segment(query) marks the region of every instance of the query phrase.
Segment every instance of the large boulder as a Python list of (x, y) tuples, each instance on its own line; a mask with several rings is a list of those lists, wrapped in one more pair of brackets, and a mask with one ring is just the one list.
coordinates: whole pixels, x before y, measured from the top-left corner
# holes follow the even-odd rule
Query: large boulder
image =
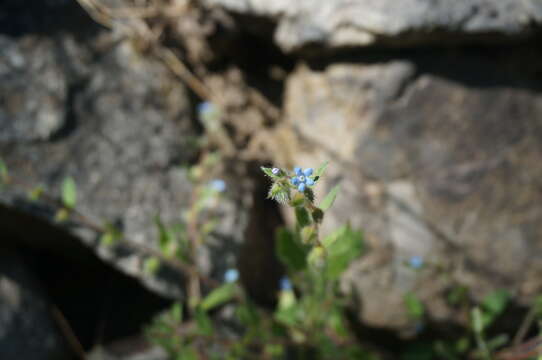
[(26, 267), (23, 260), (16, 252), (2, 247), (0, 251), (0, 358), (9, 359), (61, 360), (70, 358), (70, 353), (57, 324), (52, 317), (53, 309), (38, 281)]
[[(352, 284), (361, 300), (360, 317), (368, 324), (385, 327), (408, 327), (411, 323), (404, 305), (404, 295), (414, 292), (427, 306), (429, 319), (461, 321), (467, 319), (462, 309), (447, 301), (448, 294), (456, 288), (467, 288), (469, 295), (479, 300), (491, 291), (497, 289), (508, 289), (520, 304), (527, 304), (542, 288), (542, 247), (539, 223), (542, 219), (541, 168), (538, 163), (542, 153), (542, 95), (540, 91), (540, 65), (530, 60), (537, 55), (530, 49), (518, 49), (514, 55), (498, 50), (442, 53), (437, 51), (407, 54), (399, 58), (365, 56), (318, 66), (299, 66), (287, 81), (285, 103), (287, 127), (300, 135), (297, 144), (282, 144), (278, 137), (273, 152), (293, 164), (315, 166), (326, 159), (331, 161), (326, 179), (316, 190), (320, 198), (336, 183), (342, 183), (341, 193), (324, 222), (325, 232), (348, 221), (354, 226), (365, 230), (366, 240), (371, 250), (368, 256), (358, 262), (345, 277), (345, 284)], [(421, 271), (408, 266), (410, 258), (420, 256), (426, 264)], [(486, 59), (500, 57), (499, 63), (491, 63)]]
[(499, 42), (531, 36), (542, 23), (542, 4), (536, 0), (519, 1), (513, 0), (458, 0), (454, 1), (404, 0), (400, 1), (388, 0), (299, 0), (294, 2), (286, 0), (269, 1), (263, 0), (204, 0), (210, 6), (218, 6), (242, 15), (263, 17), (272, 20), (277, 26), (274, 36), (276, 43), (286, 52), (298, 51), (305, 48), (314, 47), (327, 49), (373, 45), (396, 46), (415, 46), (433, 44), (488, 41)]
[[(24, 28), (15, 36), (0, 36), (0, 141), (0, 153), (10, 172), (11, 184), (0, 190), (0, 210), (6, 218), (17, 218), (19, 213), (36, 216), (54, 226), (66, 230), (82, 243), (93, 248), (96, 254), (127, 274), (140, 278), (147, 286), (167, 297), (181, 297), (183, 284), (178, 274), (166, 270), (152, 276), (143, 271), (148, 252), (138, 250), (156, 246), (157, 233), (153, 218), (158, 214), (165, 224), (180, 221), (182, 211), (188, 207), (192, 197), (192, 186), (187, 175), (186, 165), (194, 162), (196, 151), (193, 138), (198, 135), (193, 118), (193, 105), (184, 86), (163, 62), (143, 53), (137, 43), (115, 32), (104, 31), (88, 22), (81, 22), (82, 28), (69, 27), (43, 36), (38, 30)], [(241, 238), (243, 227), (239, 224), (241, 203), (225, 200), (218, 210), (222, 220), (208, 248), (202, 250), (202, 264), (204, 271), (218, 275), (234, 263), (233, 253)], [(55, 220), (62, 183), (68, 177), (73, 177), (77, 186), (77, 211), (85, 217), (75, 216), (63, 223)], [(30, 247), (41, 246), (65, 252), (64, 243), (47, 236), (47, 244), (32, 234), (33, 223), (30, 217), (18, 217), (27, 221), (22, 226), (18, 220), (2, 224)], [(114, 224), (135, 247), (113, 248), (99, 244), (100, 229), (106, 222)], [(48, 195), (37, 201), (29, 200), (27, 191), (40, 184)], [(47, 16), (62, 14), (62, 8), (73, 4), (54, 3)], [(221, 256), (216, 262), (210, 259), (217, 251)], [(79, 15), (89, 16), (79, 7)], [(60, 24), (64, 18), (56, 18)]]

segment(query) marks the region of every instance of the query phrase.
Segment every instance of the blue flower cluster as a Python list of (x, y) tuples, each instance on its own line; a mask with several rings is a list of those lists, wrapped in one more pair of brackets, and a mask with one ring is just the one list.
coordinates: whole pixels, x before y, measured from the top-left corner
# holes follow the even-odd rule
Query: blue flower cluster
[(312, 168), (308, 168), (304, 170), (303, 170), (299, 167), (295, 167), (293, 172), (297, 175), (293, 177), (292, 177), (290, 181), (295, 186), (297, 186), (297, 189), (301, 192), (305, 191), (306, 187), (314, 185), (314, 180), (308, 177), (313, 174), (313, 170)]

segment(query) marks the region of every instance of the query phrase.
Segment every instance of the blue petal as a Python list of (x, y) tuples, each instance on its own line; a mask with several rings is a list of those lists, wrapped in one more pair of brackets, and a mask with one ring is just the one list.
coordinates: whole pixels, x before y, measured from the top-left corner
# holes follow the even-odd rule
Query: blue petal
[(309, 186), (315, 185), (314, 184), (314, 180), (310, 178), (307, 178), (305, 183)]
[(313, 171), (313, 169), (312, 168), (308, 168), (303, 171), (304, 175), (308, 177), (308, 176), (312, 175)]
[(280, 286), (281, 290), (286, 291), (288, 291), (292, 289), (292, 285), (290, 281), (287, 277), (283, 277), (280, 281)]
[(226, 189), (226, 182), (225, 184), (224, 180), (218, 179), (213, 179), (209, 184), (212, 189), (218, 192), (224, 192)]
[(199, 104), (198, 103), (197, 110), (200, 115), (202, 115), (206, 114), (214, 110), (214, 105), (210, 102), (203, 102)]
[(227, 283), (232, 283), (238, 280), (239, 276), (239, 274), (238, 270), (232, 268), (227, 270), (224, 275), (224, 281)]
[(424, 265), (424, 261), (423, 257), (419, 256), (413, 256), (409, 259), (409, 263), (412, 268), (416, 269), (420, 269)]
[(301, 193), (302, 192), (304, 191), (306, 187), (305, 183), (301, 183), (300, 185), (299, 183), (298, 189)]
[(294, 170), (295, 174), (299, 176), (303, 175), (302, 169), (299, 167), (295, 167)]
[(293, 177), (292, 179), (291, 177), (291, 183), (294, 185), (298, 185), (299, 183), (299, 179), (297, 177)]

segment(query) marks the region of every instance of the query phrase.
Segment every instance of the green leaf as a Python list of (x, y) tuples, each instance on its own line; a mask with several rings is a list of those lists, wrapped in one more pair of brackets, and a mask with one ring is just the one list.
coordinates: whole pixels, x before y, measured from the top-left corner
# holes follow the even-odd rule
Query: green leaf
[(6, 183), (8, 180), (9, 175), (7, 166), (6, 165), (2, 159), (0, 159), (0, 182), (2, 182)]
[(340, 185), (336, 185), (326, 196), (323, 200), (320, 205), (320, 209), (324, 211), (328, 210), (332, 205), (334, 202), (340, 190)]
[(254, 305), (249, 302), (241, 303), (236, 309), (236, 313), (237, 317), (242, 324), (248, 327), (256, 327), (260, 321), (260, 317), (257, 309)]
[(166, 227), (161, 220), (160, 216), (156, 215), (154, 219), (155, 224), (157, 228), (159, 236), (159, 247), (162, 253), (166, 256), (172, 256), (174, 253), (174, 234), (169, 230)]
[(424, 306), (422, 302), (420, 301), (416, 295), (410, 292), (409, 292), (404, 295), (404, 300), (407, 310), (409, 316), (414, 319), (419, 319), (423, 317), (424, 313)]
[(278, 202), (282, 204), (286, 204), (290, 199), (290, 192), (289, 188), (283, 185), (279, 182), (274, 182), (270, 189), (267, 197), (270, 199), (276, 200)]
[(43, 186), (42, 185), (38, 185), (31, 189), (29, 193), (28, 194), (29, 199), (32, 201), (36, 201), (40, 199), (45, 190)]
[(272, 168), (267, 168), (262, 166), (261, 169), (267, 176), (274, 180), (278, 180), (280, 178), (272, 173)]
[(235, 297), (237, 290), (237, 286), (233, 283), (226, 283), (210, 292), (203, 300), (201, 303), (201, 307), (204, 311), (208, 311), (227, 302), (231, 300)]
[(506, 334), (501, 334), (497, 336), (488, 341), (487, 344), (488, 349), (492, 351), (495, 350), (500, 347), (504, 346), (509, 340), (509, 336)]
[(114, 244), (115, 240), (114, 234), (110, 232), (104, 232), (100, 238), (100, 242), (102, 246), (110, 246)]
[(300, 309), (298, 304), (294, 304), (291, 306), (282, 308), (276, 311), (274, 315), (275, 319), (279, 322), (287, 326), (296, 326), (300, 313)]
[(459, 339), (458, 339), (456, 343), (455, 344), (455, 350), (459, 353), (464, 353), (468, 350), (470, 345), (470, 341), (468, 337), (463, 337)]
[(74, 179), (71, 177), (66, 177), (63, 182), (62, 185), (62, 201), (65, 207), (72, 209), (75, 207), (77, 199), (77, 194), (76, 185)]
[(325, 161), (315, 172), (313, 175), (314, 180), (316, 181), (324, 174), (329, 163), (329, 161)]
[(264, 348), (264, 353), (266, 354), (266, 358), (271, 358), (282, 357), (284, 353), (284, 349), (283, 345), (279, 344), (266, 344)]
[(160, 266), (160, 262), (158, 258), (154, 257), (150, 257), (145, 260), (144, 265), (144, 270), (147, 274), (151, 274), (152, 275), (156, 273)]
[(211, 336), (213, 332), (213, 327), (212, 322), (210, 318), (207, 314), (201, 307), (197, 307), (195, 313), (195, 317), (198, 328), (198, 333), (201, 335), (207, 336)]
[(494, 317), (498, 316), (504, 311), (510, 298), (510, 294), (505, 290), (496, 290), (488, 295), (484, 298), (481, 305), (484, 310), (489, 313)]
[(309, 254), (307, 258), (307, 262), (312, 266), (317, 268), (321, 268), (324, 267), (326, 254), (324, 248), (321, 246), (317, 246), (313, 247)]
[(484, 323), (482, 313), (480, 309), (481, 308), (476, 307), (471, 310), (471, 325), (475, 333), (480, 334), (483, 332), (484, 328)]
[(311, 219), (309, 214), (307, 210), (303, 207), (300, 206), (295, 208), (295, 212), (297, 223), (300, 229), (311, 224)]
[(276, 252), (279, 259), (289, 268), (294, 271), (300, 271), (306, 268), (306, 259), (307, 249), (303, 245), (298, 242), (293, 233), (284, 228), (280, 228), (277, 232), (276, 237)]
[(465, 286), (461, 285), (457, 285), (452, 288), (447, 297), (447, 299), (450, 305), (458, 305), (467, 301), (468, 299), (469, 288)]
[(176, 323), (178, 323), (182, 322), (183, 316), (183, 312), (182, 305), (178, 303), (177, 303), (173, 305), (170, 312), (172, 320)]
[(361, 232), (351, 229), (349, 225), (345, 225), (330, 235), (323, 239), (322, 244), (326, 250), (327, 258), (327, 263), (326, 272), (329, 277), (333, 279), (337, 278), (347, 269), (351, 262), (359, 257), (363, 250), (363, 236)]
[(176, 356), (175, 360), (196, 360), (200, 359), (200, 356), (199, 356), (195, 347), (185, 346), (183, 346), (178, 352)]
[(64, 208), (62, 208), (58, 210), (55, 215), (55, 220), (58, 222), (63, 222), (67, 220), (68, 220), (70, 214), (68, 210)]

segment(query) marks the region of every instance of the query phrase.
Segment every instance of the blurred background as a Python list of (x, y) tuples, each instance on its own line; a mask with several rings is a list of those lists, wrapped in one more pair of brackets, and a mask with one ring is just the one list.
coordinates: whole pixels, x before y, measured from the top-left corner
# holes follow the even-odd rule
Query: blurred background
[[(317, 198), (340, 182), (342, 190), (321, 229), (326, 233), (346, 222), (364, 231), (368, 252), (343, 275), (342, 286), (355, 299), (352, 315), (366, 341), (389, 352), (388, 358), (399, 358), (394, 349), (438, 336), (454, 336), (468, 325), (470, 305), (497, 291), (509, 293), (508, 305), (495, 324), (495, 333), (519, 334), (518, 342), (538, 332), (534, 322), (525, 320), (542, 287), (542, 3), (538, 0), (295, 0), (4, 0), (0, 1), (0, 174), (5, 180), (0, 192), (0, 360), (80, 359), (167, 359), (146, 341), (142, 331), (155, 315), (176, 301), (185, 301), (185, 281), (174, 265), (147, 272), (157, 241), (156, 219), (173, 222), (190, 206), (195, 177), (213, 182), (225, 194), (216, 208), (221, 219), (197, 257), (197, 266), (212, 279), (221, 279), (225, 269), (238, 266), (245, 290), (261, 305), (272, 304), (282, 270), (273, 254), (274, 229), (292, 222), (291, 213), (265, 198), (269, 182), (258, 171), (261, 165), (315, 167), (330, 160), (327, 176), (315, 190)], [(424, 322), (414, 321), (404, 305), (404, 293), (414, 293), (424, 305)], [(128, 243), (118, 247), (107, 246), (102, 234), (113, 235), (120, 230)], [(221, 156), (211, 169), (199, 167), (211, 150)], [(404, 266), (413, 259), (425, 271), (419, 272)]]

